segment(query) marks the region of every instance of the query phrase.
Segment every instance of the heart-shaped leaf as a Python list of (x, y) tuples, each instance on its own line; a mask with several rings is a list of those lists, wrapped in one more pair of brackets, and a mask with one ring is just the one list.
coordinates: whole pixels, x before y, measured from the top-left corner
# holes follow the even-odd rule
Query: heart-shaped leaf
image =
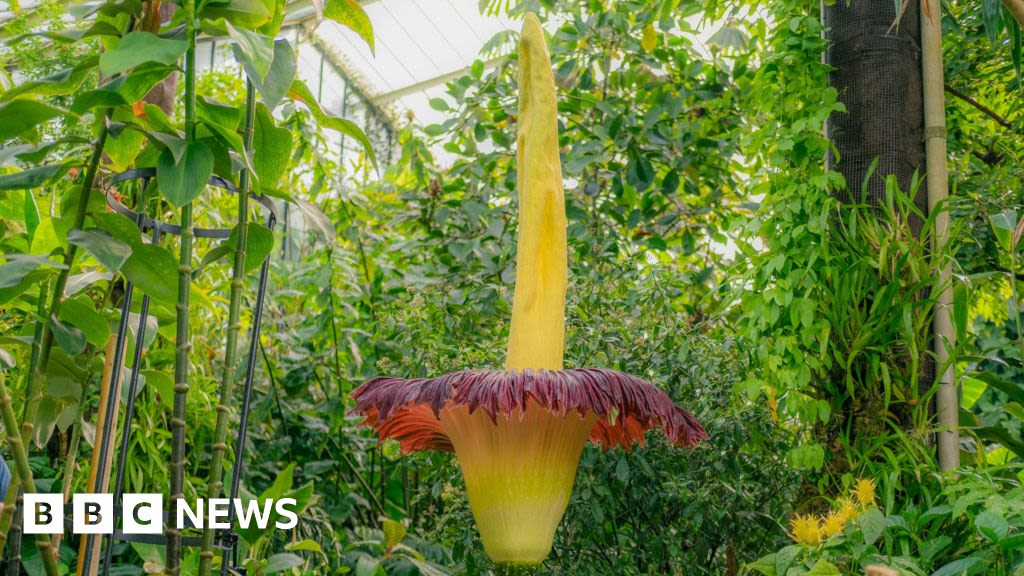
[(175, 303), (178, 295), (178, 263), (172, 254), (166, 249), (160, 246), (143, 244), (134, 248), (131, 255), (121, 267), (121, 271), (129, 281), (144, 292), (157, 299), (167, 303)]
[(170, 149), (166, 149), (160, 154), (157, 164), (157, 182), (162, 193), (175, 206), (182, 207), (190, 203), (199, 196), (207, 182), (213, 170), (214, 158), (212, 151), (203, 142), (186, 142), (180, 160), (175, 162), (174, 155)]

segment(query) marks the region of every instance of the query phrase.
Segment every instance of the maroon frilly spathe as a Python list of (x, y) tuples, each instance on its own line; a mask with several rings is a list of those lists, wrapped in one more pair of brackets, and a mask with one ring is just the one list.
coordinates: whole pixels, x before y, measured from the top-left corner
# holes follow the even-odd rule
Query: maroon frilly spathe
[(587, 368), (556, 371), (460, 371), (429, 379), (406, 379), (378, 377), (367, 382), (351, 393), (356, 403), (354, 411), (366, 417), (362, 424), (373, 428), (381, 439), (393, 438), (399, 442), (403, 452), (423, 450), (454, 451), (451, 442), (441, 427), (440, 414), (443, 409), (465, 406), (472, 412), (482, 408), (494, 422), (500, 416), (509, 417), (517, 410), (525, 409), (530, 399), (558, 416), (575, 411), (582, 417), (589, 411), (599, 417), (589, 436), (590, 440), (603, 447), (621, 446), (628, 449), (635, 443), (645, 444), (645, 431), (659, 427), (672, 442), (682, 447), (692, 446), (709, 437), (691, 413), (676, 406), (665, 393), (644, 380), (612, 370)]

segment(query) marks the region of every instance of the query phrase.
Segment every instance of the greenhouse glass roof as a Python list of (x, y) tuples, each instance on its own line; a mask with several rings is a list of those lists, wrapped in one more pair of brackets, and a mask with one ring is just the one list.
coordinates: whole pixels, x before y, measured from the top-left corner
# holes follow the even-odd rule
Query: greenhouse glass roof
[[(514, 28), (518, 25), (507, 17), (481, 14), (477, 0), (364, 0), (362, 4), (374, 26), (376, 53), (372, 52), (365, 42), (350, 30), (328, 20), (320, 23), (313, 33), (315, 38), (337, 61), (346, 74), (377, 107), (399, 113), (411, 112), (418, 123), (427, 124), (441, 120), (441, 114), (429, 108), (429, 99), (443, 94), (445, 82), (462, 74), (480, 54), (482, 48), (498, 34)], [(307, 27), (316, 23), (307, 19)]]

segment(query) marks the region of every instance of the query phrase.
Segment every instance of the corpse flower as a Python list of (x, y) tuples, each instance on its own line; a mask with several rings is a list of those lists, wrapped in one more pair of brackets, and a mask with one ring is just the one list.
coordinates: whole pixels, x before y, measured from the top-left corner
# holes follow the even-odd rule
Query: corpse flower
[(373, 378), (354, 391), (355, 409), (382, 439), (397, 439), (403, 451), (432, 450), (455, 452), (466, 483), (470, 505), (487, 555), (506, 572), (529, 570), (543, 561), (551, 550), (554, 533), (567, 507), (581, 453), (588, 438), (602, 447), (644, 445), (646, 430), (659, 427), (673, 443), (686, 448), (708, 437), (693, 415), (674, 405), (667, 395), (644, 380), (608, 369), (563, 369), (565, 296), (567, 284), (566, 222), (558, 141), (554, 80), (541, 26), (534, 14), (526, 15), (519, 46), (518, 178), (520, 215), (515, 291), (505, 370), (478, 370), (457, 372), (430, 379)]

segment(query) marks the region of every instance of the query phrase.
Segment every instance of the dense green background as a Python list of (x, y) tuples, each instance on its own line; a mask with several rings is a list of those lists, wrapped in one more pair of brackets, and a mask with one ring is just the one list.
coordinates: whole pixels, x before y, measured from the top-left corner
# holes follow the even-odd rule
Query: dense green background
[[(585, 451), (570, 506), (544, 571), (553, 574), (858, 574), (872, 562), (896, 565), (911, 574), (1024, 574), (1024, 507), (1018, 475), (1024, 452), (1024, 337), (1017, 291), (1023, 271), (1017, 209), (1023, 212), (1020, 28), (997, 1), (951, 1), (944, 17), (947, 84), (966, 98), (947, 94), (954, 241), (934, 251), (906, 227), (916, 190), (890, 190), (888, 207), (837, 206), (831, 194), (846, 183), (823, 168), (825, 118), (844, 111), (828, 81), (817, 4), (798, 0), (673, 2), (552, 1), (485, 5), (490, 10), (533, 10), (562, 22), (549, 41), (557, 83), (570, 250), (567, 365), (616, 368), (654, 381), (703, 422), (712, 440), (689, 452), (670, 448), (653, 435), (646, 451)], [(439, 453), (404, 456), (358, 427), (347, 393), (373, 375), (428, 376), (459, 369), (501, 367), (508, 327), (516, 229), (515, 54), (491, 68), (478, 62), (431, 105), (449, 115), (443, 125), (403, 127), (399, 159), (373, 179), (369, 161), (355, 173), (338, 166), (322, 131), (346, 129), (294, 93), (257, 111), (255, 168), (259, 188), (307, 216), (305, 232), (250, 233), (249, 258), (272, 255), (244, 480), (248, 495), (293, 492), (308, 506), (295, 533), (249, 534), (243, 549), (254, 573), (487, 574), (455, 461)], [(24, 78), (0, 97), (0, 171), (0, 340), (16, 412), (22, 414), (32, 338), (59, 268), (17, 255), (66, 255), (70, 239), (84, 246), (70, 273), (77, 289), (63, 301), (30, 460), (38, 489), (81, 491), (86, 485), (103, 354), (124, 288), (121, 277), (89, 273), (118, 269), (155, 297), (150, 322), (159, 329), (145, 351), (126, 491), (167, 490), (175, 330), (174, 295), (158, 293), (176, 284), (177, 242), (144, 260), (138, 246), (125, 263), (69, 233), (73, 209), (106, 105), (114, 126), (142, 125), (111, 132), (100, 166), (101, 181), (125, 167), (157, 165), (180, 111), (165, 120), (148, 107), (144, 119), (132, 105), (141, 95), (122, 90), (120, 102), (97, 93), (96, 54), (117, 52), (118, 35), (136, 25), (134, 4), (110, 0), (99, 17), (117, 32), (65, 42), (17, 34), (43, 22), (61, 29), (62, 3), (49, 0), (6, 24), (3, 57)], [(191, 389), (188, 397), (186, 498), (205, 495), (223, 365), (231, 274), (230, 257), (198, 265), (215, 244), (198, 242), (192, 301)], [(954, 258), (958, 372), (964, 387), (964, 465), (955, 475), (939, 476), (931, 445), (930, 395), (920, 395), (915, 362), (927, 353), (936, 264)], [(232, 74), (211, 71), (199, 77), (201, 140), (215, 153), (213, 172), (237, 179), (244, 85)], [(878, 484), (877, 513), (865, 513), (825, 545), (788, 545), (791, 516), (826, 513), (859, 477)], [(233, 227), (236, 200), (209, 188), (197, 199), (199, 225)], [(118, 574), (160, 570), (163, 552), (151, 545), (117, 548)], [(97, 193), (85, 226), (106, 237), (120, 238)], [(241, 11), (203, 15), (226, 18), (246, 34), (273, 33)], [(246, 346), (255, 274), (248, 265), (240, 344)], [(703, 47), (684, 34), (701, 16), (714, 33)], [(26, 571), (42, 572), (34, 544), (22, 543)], [(166, 198), (150, 198), (149, 212), (177, 219)], [(76, 550), (65, 541), (60, 560), (73, 571)], [(267, 56), (256, 49), (242, 58), (252, 67)], [(69, 78), (29, 83), (68, 68)]]

